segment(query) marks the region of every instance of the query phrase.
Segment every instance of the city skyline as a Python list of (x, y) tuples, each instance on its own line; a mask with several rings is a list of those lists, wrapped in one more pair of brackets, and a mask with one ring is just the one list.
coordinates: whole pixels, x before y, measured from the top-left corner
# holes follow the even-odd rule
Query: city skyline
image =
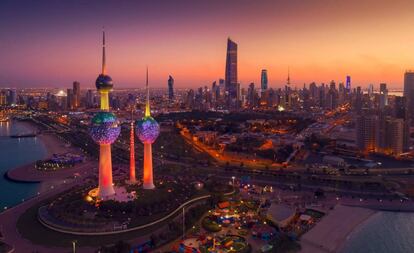
[(342, 253), (414, 253), (414, 57), (411, 50), (414, 0), (347, 0), (198, 0), (95, 0), (51, 1), (4, 0), (0, 4), (0, 174), (0, 252), (84, 253), (89, 252), (114, 253), (148, 252), (239, 253), (262, 252), (319, 253), (329, 252)]
[[(396, 1), (391, 4), (386, 1), (365, 1), (360, 3), (355, 1), (328, 3), (321, 1), (284, 3), (277, 1), (261, 1), (236, 4), (233, 0), (222, 3), (213, 1), (208, 4), (201, 2), (179, 1), (174, 3), (146, 2), (124, 2), (120, 6), (109, 1), (101, 4), (74, 2), (69, 3), (44, 1), (35, 4), (23, 1), (1, 3), (1, 35), (4, 39), (0, 50), (3, 60), (0, 66), (2, 70), (0, 87), (68, 87), (77, 79), (83, 88), (92, 88), (94, 81), (93, 73), (99, 68), (97, 42), (103, 25), (109, 33), (111, 42), (107, 53), (111, 58), (110, 71), (117, 81), (117, 88), (144, 88), (145, 65), (149, 65), (153, 73), (153, 87), (166, 87), (168, 75), (174, 76), (176, 88), (194, 88), (210, 84), (225, 76), (226, 40), (228, 36), (238, 44), (238, 78), (243, 88), (250, 83), (260, 84), (261, 69), (268, 69), (269, 89), (285, 85), (288, 67), (291, 73), (292, 87), (300, 87), (311, 82), (327, 83), (331, 80), (345, 83), (347, 74), (352, 77), (352, 85), (366, 87), (372, 83), (376, 87), (381, 83), (386, 83), (390, 89), (402, 89), (405, 70), (413, 68), (414, 55), (408, 54), (413, 35), (407, 32), (414, 22), (410, 14), (414, 8), (414, 3), (407, 1)], [(101, 18), (99, 13), (111, 13), (111, 19)]]

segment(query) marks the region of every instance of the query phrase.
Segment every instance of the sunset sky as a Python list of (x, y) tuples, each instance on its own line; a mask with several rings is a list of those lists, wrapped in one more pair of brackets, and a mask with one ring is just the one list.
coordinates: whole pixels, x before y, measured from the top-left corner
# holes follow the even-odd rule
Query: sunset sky
[(0, 3), (0, 87), (69, 87), (74, 80), (80, 81), (83, 88), (92, 87), (100, 70), (101, 50), (101, 34), (103, 25), (107, 33), (107, 52), (108, 72), (114, 80), (115, 87), (141, 87), (144, 81), (145, 65), (149, 66), (151, 84), (155, 87), (166, 87), (169, 73), (174, 77), (176, 87), (197, 87), (211, 84), (215, 80), (224, 77), (226, 46), (227, 37), (231, 37), (238, 45), (238, 78), (244, 88), (251, 82), (260, 83), (260, 70), (266, 67), (268, 71), (270, 87), (281, 87), (285, 82), (289, 66), (293, 86), (302, 87), (303, 83), (336, 81), (344, 82), (346, 75), (352, 75), (353, 86), (360, 85), (365, 87), (372, 82), (377, 89), (379, 82), (385, 82), (392, 88), (402, 88), (404, 70), (414, 68), (414, 1), (384, 0), (371, 1), (357, 0), (338, 1), (332, 0), (321, 1), (289, 0), (284, 1), (236, 0), (175, 1), (171, 0), (131, 1), (2, 1)]

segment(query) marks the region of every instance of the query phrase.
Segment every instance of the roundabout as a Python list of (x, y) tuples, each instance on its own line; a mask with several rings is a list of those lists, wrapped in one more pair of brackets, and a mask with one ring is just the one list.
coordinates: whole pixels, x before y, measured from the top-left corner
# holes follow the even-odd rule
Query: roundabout
[(198, 201), (204, 200), (210, 197), (208, 189), (197, 189), (191, 182), (164, 179), (156, 181), (156, 188), (152, 190), (143, 190), (140, 184), (128, 184), (118, 185), (114, 186), (116, 199), (110, 199), (103, 201), (96, 197), (96, 188), (90, 187), (74, 188), (60, 195), (55, 199), (47, 204), (40, 207), (38, 211), (38, 217), (40, 222), (49, 228), (63, 233), (87, 235), (108, 234), (122, 233), (141, 228), (147, 224), (151, 224), (180, 210), (182, 206)]

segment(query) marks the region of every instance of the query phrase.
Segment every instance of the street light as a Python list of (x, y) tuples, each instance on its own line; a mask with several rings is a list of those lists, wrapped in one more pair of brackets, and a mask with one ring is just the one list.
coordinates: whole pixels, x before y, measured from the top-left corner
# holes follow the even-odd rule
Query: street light
[(235, 176), (232, 176), (232, 180), (233, 190), (235, 189)]
[(72, 243), (73, 249), (73, 253), (76, 253), (76, 245), (77, 241), (75, 240), (73, 240)]
[(182, 216), (183, 220), (182, 223), (183, 221), (183, 234), (182, 238), (184, 241), (185, 237), (185, 208), (184, 206), (182, 210), (183, 218)]

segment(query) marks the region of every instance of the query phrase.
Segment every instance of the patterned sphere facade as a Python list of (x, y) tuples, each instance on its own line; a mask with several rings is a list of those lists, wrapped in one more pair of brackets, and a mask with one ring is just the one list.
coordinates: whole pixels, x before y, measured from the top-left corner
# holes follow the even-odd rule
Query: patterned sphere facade
[(156, 120), (149, 116), (147, 116), (136, 122), (136, 134), (140, 141), (144, 143), (150, 143), (150, 144), (154, 143), (158, 136), (160, 132), (160, 128), (159, 125)]
[(91, 125), (89, 131), (90, 135), (94, 141), (100, 144), (112, 144), (118, 137), (120, 133), (121, 129), (120, 125), (114, 114), (110, 112), (99, 112), (92, 118)]

